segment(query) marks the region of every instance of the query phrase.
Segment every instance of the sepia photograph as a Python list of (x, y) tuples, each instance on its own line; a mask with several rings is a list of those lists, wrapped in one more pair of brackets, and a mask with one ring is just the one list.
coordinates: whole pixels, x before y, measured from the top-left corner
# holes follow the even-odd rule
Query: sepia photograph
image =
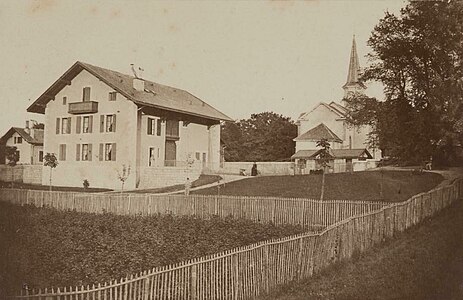
[(463, 1), (363, 0), (237, 0), (171, 1), (149, 0), (1, 0), (0, 5), (0, 112), (0, 300), (280, 300), (463, 299)]

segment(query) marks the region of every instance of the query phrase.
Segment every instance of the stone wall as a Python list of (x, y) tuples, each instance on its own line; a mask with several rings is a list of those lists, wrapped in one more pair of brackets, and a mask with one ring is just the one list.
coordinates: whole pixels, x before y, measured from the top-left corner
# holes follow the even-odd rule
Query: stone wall
[(181, 184), (185, 183), (187, 178), (189, 178), (191, 183), (192, 182), (200, 177), (201, 171), (200, 169), (187, 169), (184, 167), (141, 167), (140, 183), (138, 188), (142, 189), (151, 188), (156, 188), (169, 186)]
[(0, 181), (10, 182), (14, 179), (15, 182), (19, 182), (31, 184), (42, 184), (42, 171), (43, 165), (18, 165), (13, 168), (7, 165), (0, 165)]

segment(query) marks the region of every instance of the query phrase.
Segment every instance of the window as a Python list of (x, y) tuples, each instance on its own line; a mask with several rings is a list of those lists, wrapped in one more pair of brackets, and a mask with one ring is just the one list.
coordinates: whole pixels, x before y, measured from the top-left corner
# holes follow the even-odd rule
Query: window
[(200, 152), (196, 152), (195, 155), (196, 160), (200, 160)]
[(67, 98), (65, 95), (62, 99), (63, 106), (64, 105), (68, 104), (67, 103)]
[(39, 157), (38, 158), (39, 162), (43, 162), (43, 151), (39, 151)]
[(90, 87), (84, 87), (83, 90), (83, 96), (82, 100), (85, 102), (90, 101), (90, 91), (91, 91)]
[(115, 115), (107, 115), (106, 118), (106, 132), (115, 132)]
[(85, 116), (84, 118), (83, 116), (83, 123), (82, 132), (85, 133), (89, 133), (90, 118), (89, 116)]
[(154, 147), (150, 147), (149, 150), (149, 166), (154, 166), (155, 164), (155, 149)]
[(117, 92), (109, 92), (109, 101), (116, 101), (117, 96)]
[(82, 144), (82, 161), (88, 161), (89, 159), (89, 144)]
[(59, 147), (59, 158), (57, 158), (61, 161), (65, 161), (66, 159), (66, 144), (60, 144)]
[(71, 132), (71, 119), (70, 117), (68, 118), (62, 118), (61, 123), (61, 133), (66, 134), (70, 134)]
[(156, 119), (150, 118), (148, 118), (147, 130), (147, 134), (150, 135), (155, 135), (156, 131)]
[(100, 143), (99, 146), (99, 156), (98, 156), (100, 161), (116, 161), (116, 143)]
[(106, 145), (105, 143), (105, 161), (111, 161), (112, 159), (112, 145), (111, 143), (107, 143)]
[(22, 137), (14, 137), (14, 143), (17, 144), (22, 144)]
[(161, 123), (162, 123), (161, 119), (157, 119), (157, 127), (156, 134), (157, 136), (161, 136)]
[(166, 123), (166, 135), (172, 137), (178, 137), (179, 135), (179, 122), (176, 120), (167, 120)]

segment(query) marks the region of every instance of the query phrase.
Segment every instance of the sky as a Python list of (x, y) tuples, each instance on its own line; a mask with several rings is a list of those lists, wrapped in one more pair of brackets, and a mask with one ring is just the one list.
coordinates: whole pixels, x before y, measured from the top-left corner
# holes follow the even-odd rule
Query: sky
[[(308, 111), (321, 101), (340, 101), (343, 95), (342, 85), (346, 82), (352, 40), (354, 33), (361, 66), (366, 66), (368, 62), (365, 55), (372, 50), (366, 45), (371, 32), (385, 11), (396, 13), (407, 4), (403, 0), (377, 1), (188, 1), (60, 1), (54, 0), (28, 1), (0, 0), (0, 57), (3, 65), (0, 74), (0, 136), (13, 126), (23, 126), (28, 119), (43, 121), (43, 115), (26, 112), (27, 107), (35, 100), (77, 60), (128, 74), (131, 62), (145, 70), (143, 77), (149, 80), (186, 90), (234, 119), (250, 118), (250, 114), (271, 111), (296, 119), (300, 113)], [(366, 93), (382, 99), (382, 86), (372, 83)]]

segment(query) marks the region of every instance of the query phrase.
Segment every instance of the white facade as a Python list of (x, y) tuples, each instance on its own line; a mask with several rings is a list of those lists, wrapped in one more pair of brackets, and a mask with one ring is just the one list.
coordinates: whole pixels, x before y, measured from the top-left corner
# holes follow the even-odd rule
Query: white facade
[[(162, 176), (163, 172), (154, 170), (165, 168), (178, 168), (179, 182), (184, 182), (186, 162), (189, 156), (198, 161), (196, 165), (202, 168), (215, 166), (215, 162), (220, 162), (220, 125), (206, 125), (170, 119), (169, 115), (156, 110), (147, 110), (128, 99), (88, 71), (83, 69), (63, 88), (57, 92), (53, 99), (46, 104), (45, 115), (44, 153), (55, 153), (59, 163), (53, 171), (53, 184), (59, 186), (82, 186), (84, 179), (88, 180), (91, 187), (99, 187), (117, 189), (122, 186), (118, 176), (124, 166), (132, 168), (124, 188), (131, 189), (139, 187), (140, 182), (152, 182), (141, 177), (144, 176)], [(84, 98), (97, 109), (91, 109), (85, 113), (69, 111), (71, 103), (82, 104)], [(167, 124), (178, 123), (178, 134), (169, 137), (166, 130)], [(48, 184), (49, 168), (43, 168), (43, 184)], [(168, 142), (171, 150), (165, 150)], [(146, 168), (154, 168), (147, 172)]]
[(16, 164), (42, 164), (43, 152), (43, 145), (36, 145), (28, 143), (18, 132), (14, 132), (10, 138), (8, 138), (5, 144), (7, 146), (16, 147), (19, 154), (19, 160)]

